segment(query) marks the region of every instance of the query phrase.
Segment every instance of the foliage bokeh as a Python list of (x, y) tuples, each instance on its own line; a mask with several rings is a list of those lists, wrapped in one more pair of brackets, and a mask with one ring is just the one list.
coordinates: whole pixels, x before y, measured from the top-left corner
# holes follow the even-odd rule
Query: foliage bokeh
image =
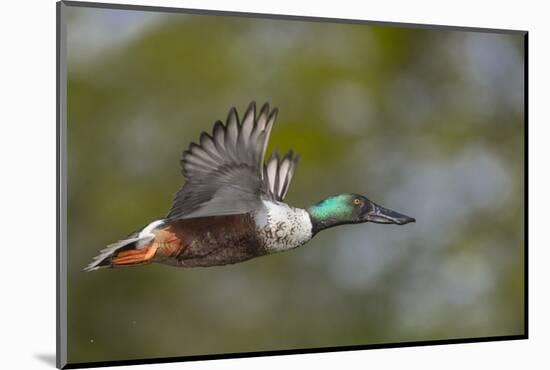
[[(68, 67), (68, 361), (79, 362), (192, 355), (521, 334), (524, 330), (524, 201), (523, 36), (516, 33), (489, 33), (360, 24), (345, 24), (205, 15), (165, 14), (126, 10), (68, 8)], [(303, 207), (335, 193), (361, 192), (380, 204), (418, 218), (417, 223), (401, 227), (372, 224), (343, 226), (322, 233), (301, 249), (225, 267), (182, 269), (159, 265), (85, 273), (81, 271), (99, 249), (166, 213), (181, 182), (178, 162), (182, 151), (217, 119), (223, 119), (232, 105), (243, 111), (251, 100), (270, 102), (281, 110), (267, 151), (292, 148), (303, 156), (286, 201)]]

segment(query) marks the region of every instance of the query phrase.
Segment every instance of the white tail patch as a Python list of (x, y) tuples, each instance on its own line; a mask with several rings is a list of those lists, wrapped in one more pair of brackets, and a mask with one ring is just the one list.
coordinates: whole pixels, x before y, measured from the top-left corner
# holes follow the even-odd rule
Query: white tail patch
[(107, 247), (100, 251), (100, 254), (96, 256), (93, 260), (88, 266), (84, 268), (84, 271), (93, 271), (98, 269), (102, 267), (106, 267), (110, 264), (104, 264), (104, 261), (110, 261), (111, 257), (119, 250), (129, 245), (130, 244), (139, 242), (139, 237), (137, 238), (132, 238), (118, 241), (114, 243), (107, 246)]
[(153, 240), (155, 236), (151, 231), (160, 226), (165, 222), (162, 220), (157, 220), (148, 225), (135, 237), (119, 241), (112, 244), (101, 250), (99, 255), (95, 257), (91, 263), (83, 271), (93, 271), (102, 267), (106, 267), (110, 264), (105, 265), (104, 261), (109, 260), (109, 261), (116, 252), (130, 244), (135, 243), (135, 249), (141, 249), (145, 247)]
[(163, 224), (164, 224), (164, 220), (156, 220), (148, 225), (139, 233), (138, 238), (139, 239), (137, 243), (136, 244), (137, 249), (141, 249), (148, 245), (154, 238), (156, 236), (151, 232), (155, 229)]

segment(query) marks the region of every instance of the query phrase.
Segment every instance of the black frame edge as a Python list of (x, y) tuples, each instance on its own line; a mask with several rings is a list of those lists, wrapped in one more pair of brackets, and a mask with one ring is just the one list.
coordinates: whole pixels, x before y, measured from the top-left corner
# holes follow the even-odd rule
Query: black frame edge
[(524, 293), (524, 304), (523, 321), (525, 337), (529, 339), (529, 32), (525, 32), (523, 38), (524, 42), (523, 69), (523, 77), (524, 81), (523, 86), (524, 90), (523, 95), (523, 112), (524, 130), (523, 135), (524, 145), (524, 161), (523, 165), (524, 175), (524, 205), (525, 209), (524, 220), (524, 232), (525, 236), (524, 245), (523, 261), (524, 265), (523, 269), (524, 275), (524, 285), (523, 289)]
[(56, 6), (56, 196), (56, 279), (56, 367), (60, 368), (65, 364), (61, 364), (60, 357), (60, 348), (61, 344), (60, 331), (60, 322), (61, 318), (60, 311), (60, 255), (60, 235), (59, 231), (60, 223), (60, 182), (60, 170), (59, 166), (60, 156), (60, 119), (59, 115), (60, 105), (60, 93), (59, 89), (60, 81), (60, 65), (59, 61), (60, 55), (60, 23), (61, 3), (57, 1)]
[(290, 20), (312, 22), (339, 23), (356, 24), (368, 24), (376, 26), (386, 26), (411, 28), (430, 29), (437, 28), (443, 30), (493, 33), (522, 34), (527, 30), (501, 29), (495, 29), (480, 27), (465, 27), (434, 24), (427, 24), (368, 20), (311, 16), (304, 16), (284, 14), (259, 13), (235, 11), (216, 10), (189, 8), (183, 8), (156, 6), (121, 4), (116, 4), (96, 2), (87, 2), (68, 0), (62, 0), (61, 2), (68, 6), (75, 7), (83, 7), (103, 9), (145, 11), (169, 13), (178, 13), (202, 15), (224, 16), (245, 17), (286, 20)]
[(56, 4), (56, 367), (61, 369), (67, 366), (67, 287), (65, 238), (64, 233), (66, 229), (66, 203), (65, 199), (66, 179), (66, 131), (65, 127), (66, 119), (66, 56), (66, 28), (64, 11), (65, 3), (59, 0)]
[(340, 352), (373, 349), (379, 349), (398, 348), (458, 344), (462, 344), (488, 342), (518, 340), (523, 340), (527, 339), (526, 335), (512, 335), (508, 336), (503, 336), (472, 338), (451, 339), (410, 342), (402, 342), (398, 344), (388, 343), (332, 347), (283, 350), (234, 353), (205, 355), (201, 355), (145, 359), (121, 360), (92, 362), (74, 363), (69, 363), (62, 369), (70, 369), (100, 367), (111, 366), (121, 366), (151, 364), (197, 361), (231, 359), (253, 357), (280, 356), (285, 355), (312, 354), (321, 353)]

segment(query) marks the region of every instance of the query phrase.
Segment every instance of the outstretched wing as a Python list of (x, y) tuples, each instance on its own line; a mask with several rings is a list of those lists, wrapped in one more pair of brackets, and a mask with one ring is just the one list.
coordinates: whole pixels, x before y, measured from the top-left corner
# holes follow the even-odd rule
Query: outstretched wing
[(287, 193), (295, 170), (299, 159), (299, 155), (294, 155), (291, 149), (283, 158), (279, 158), (278, 152), (273, 152), (267, 164), (264, 164), (263, 173), (264, 182), (267, 189), (268, 194), (272, 200), (283, 201)]
[(261, 197), (271, 198), (273, 194), (265, 181), (262, 166), (270, 133), (277, 115), (277, 109), (270, 110), (268, 104), (264, 104), (256, 118), (256, 103), (252, 102), (249, 106), (241, 123), (234, 107), (230, 110), (225, 125), (220, 121), (215, 122), (212, 135), (203, 132), (200, 137), (200, 144), (192, 143), (181, 159), (182, 174), (188, 180), (177, 193), (167, 219), (180, 219), (246, 213), (261, 207)]

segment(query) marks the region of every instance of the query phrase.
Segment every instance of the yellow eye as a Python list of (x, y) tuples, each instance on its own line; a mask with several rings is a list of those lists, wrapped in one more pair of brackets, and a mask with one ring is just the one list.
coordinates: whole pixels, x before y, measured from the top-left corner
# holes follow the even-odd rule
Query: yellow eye
[(362, 203), (360, 199), (359, 198), (355, 198), (353, 201), (354, 205), (360, 205)]

